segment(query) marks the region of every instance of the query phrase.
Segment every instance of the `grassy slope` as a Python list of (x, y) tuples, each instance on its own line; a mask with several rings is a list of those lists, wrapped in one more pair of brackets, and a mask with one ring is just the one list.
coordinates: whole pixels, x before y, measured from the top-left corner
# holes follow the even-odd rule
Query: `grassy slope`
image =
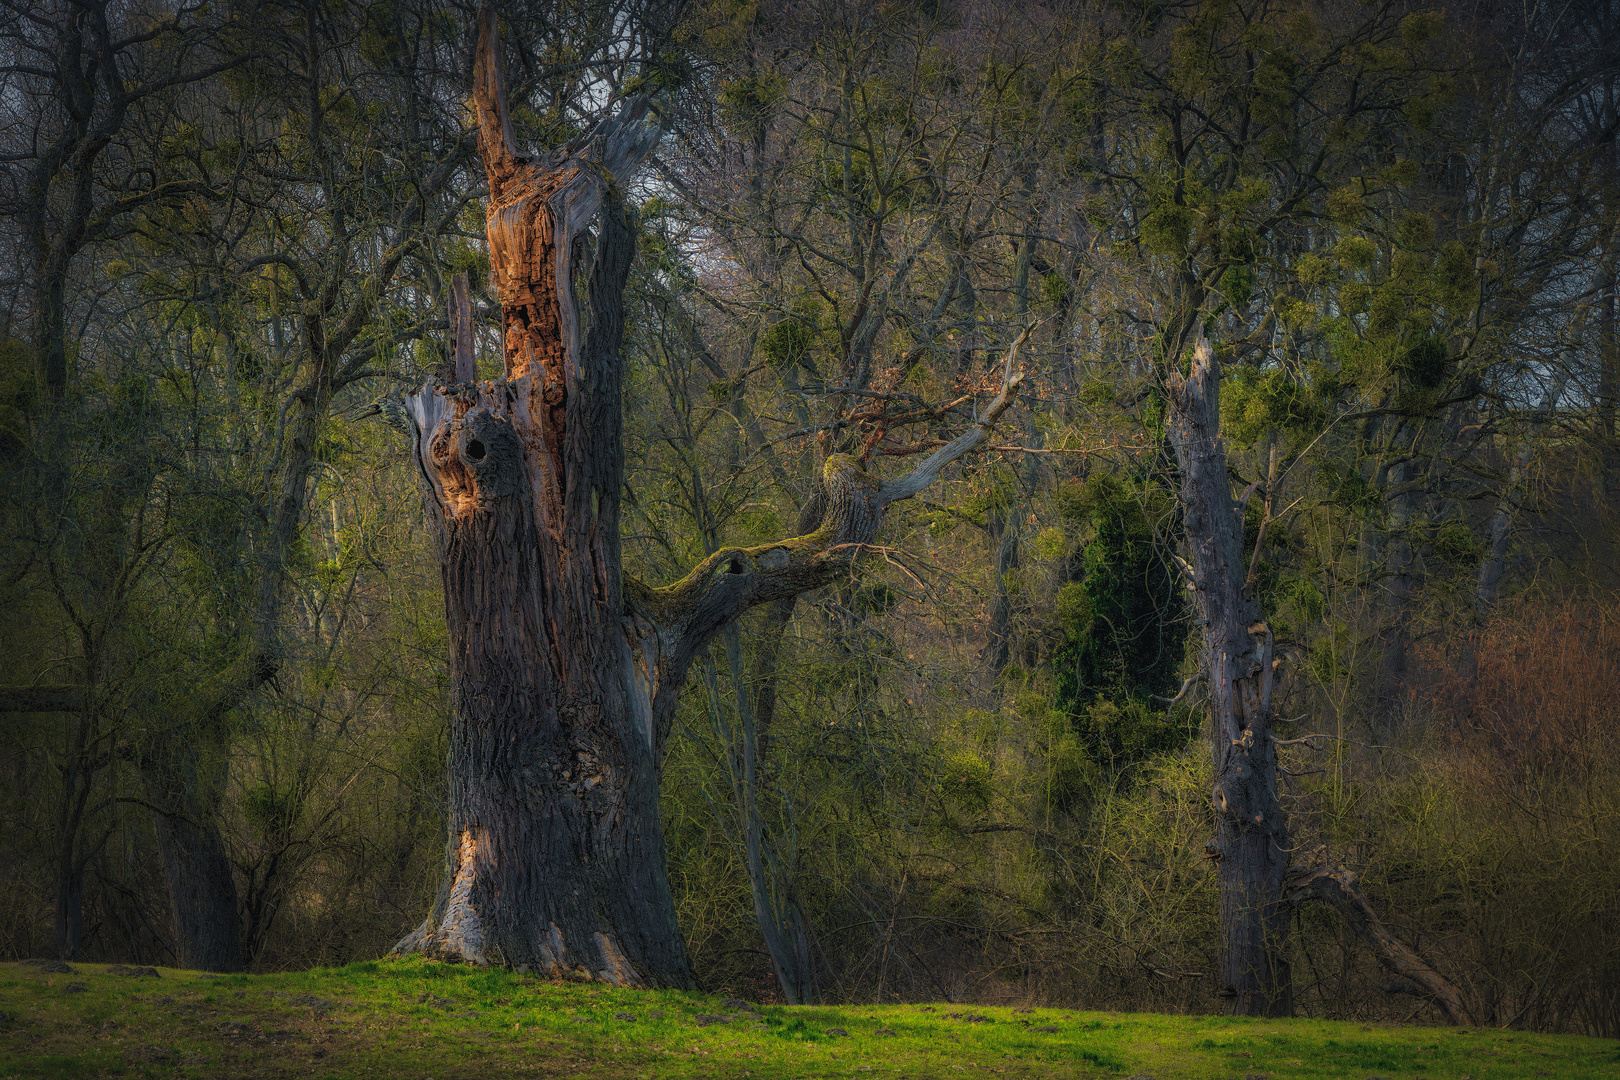
[(28, 965), (0, 964), (0, 1076), (304, 1077), (328, 1080), (375, 1076), (443, 1080), (501, 1075), (624, 1078), (963, 1076), (1123, 1078), (1135, 1075), (1210, 1080), (1265, 1074), (1272, 1080), (1368, 1077), (1499, 1080), (1535, 1077), (1620, 1079), (1620, 1047), (1614, 1041), (1493, 1031), (1365, 1026), (1315, 1021), (1273, 1021), (956, 1006), (767, 1007), (726, 1024), (697, 1025), (695, 1016), (727, 1012), (718, 998), (683, 993), (610, 990), (586, 984), (559, 984), (507, 973), (405, 959), (293, 974), (213, 977), (162, 968), (160, 978), (107, 974), (104, 965), (79, 964), (74, 975), (50, 975)]

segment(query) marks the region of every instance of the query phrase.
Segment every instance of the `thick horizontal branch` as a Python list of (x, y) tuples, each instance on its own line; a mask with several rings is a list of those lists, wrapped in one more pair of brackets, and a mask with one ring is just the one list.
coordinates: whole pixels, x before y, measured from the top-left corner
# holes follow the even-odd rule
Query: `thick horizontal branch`
[(848, 569), (848, 560), (833, 551), (833, 523), (826, 522), (809, 534), (749, 548), (723, 548), (708, 556), (681, 580), (665, 587), (648, 587), (626, 577), (626, 599), (660, 629), (661, 634), (688, 660), (715, 635), (753, 606), (794, 596), (827, 584)]
[(831, 455), (823, 467), (824, 515), (817, 528), (804, 535), (750, 548), (727, 548), (713, 553), (682, 580), (662, 588), (635, 587), (635, 600), (648, 618), (693, 651), (752, 606), (794, 596), (832, 581), (859, 552), (872, 544), (888, 504), (915, 496), (934, 482), (951, 462), (985, 443), (995, 424), (1013, 402), (1026, 373), (1016, 366), (1018, 351), (1033, 329), (1025, 328), (1012, 343), (1005, 358), (1001, 389), (972, 428), (928, 457), (907, 475), (885, 482), (871, 476), (849, 455)]
[[(689, 665), (714, 637), (754, 606), (792, 598), (852, 573), (859, 554), (871, 550), (887, 504), (914, 496), (933, 482), (950, 462), (985, 443), (994, 424), (1013, 402), (1025, 373), (1015, 367), (1018, 349), (1030, 332), (1025, 329), (1008, 350), (1001, 389), (971, 430), (937, 451), (906, 476), (886, 483), (867, 473), (855, 456), (835, 453), (824, 462), (821, 490), (807, 503), (798, 526), (803, 534), (763, 545), (725, 548), (710, 554), (682, 579), (664, 587), (651, 587), (626, 576), (623, 587), (629, 617), (627, 631), (642, 683), (650, 688), (650, 732), (655, 746), (661, 745)], [(418, 427), (426, 431), (433, 418), (416, 416)], [(407, 406), (422, 408), (414, 398)]]

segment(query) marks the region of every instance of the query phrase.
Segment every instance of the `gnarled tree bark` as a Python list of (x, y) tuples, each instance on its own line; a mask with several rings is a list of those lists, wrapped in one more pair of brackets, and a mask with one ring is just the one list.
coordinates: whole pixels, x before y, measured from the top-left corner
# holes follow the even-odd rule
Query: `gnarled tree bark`
[[(1292, 1011), (1291, 981), (1285, 951), (1288, 923), (1295, 906), (1312, 899), (1324, 900), (1340, 912), (1358, 936), (1371, 945), (1385, 967), (1409, 981), (1410, 991), (1433, 1001), (1451, 1023), (1471, 1023), (1471, 1012), (1457, 987), (1386, 929), (1363, 894), (1354, 874), (1341, 867), (1289, 867), (1289, 831), (1277, 794), (1276, 741), (1271, 730), (1275, 662), (1273, 638), (1248, 581), (1253, 559), (1244, 559), (1241, 514), (1232, 496), (1219, 429), (1219, 370), (1208, 342), (1199, 340), (1187, 378), (1171, 373), (1168, 383), (1170, 437), (1177, 456), (1194, 591), (1204, 635), (1203, 673), (1208, 682), (1214, 730), (1215, 783), (1211, 792), (1218, 832), (1205, 850), (1215, 861), (1219, 892), (1221, 943), (1219, 992), (1234, 1015), (1289, 1015)], [(1268, 485), (1277, 483), (1274, 457)]]
[[(622, 574), (618, 519), (622, 472), (622, 296), (636, 237), (617, 190), (660, 136), (648, 101), (638, 98), (579, 144), (543, 159), (518, 154), (507, 118), (495, 15), (481, 10), (474, 95), (490, 192), (487, 223), (493, 278), (504, 306), (504, 378), (486, 382), (428, 383), (404, 403), (446, 591), (452, 702), (448, 866), (429, 918), (395, 949), (627, 985), (687, 986), (691, 976), (670, 893), (657, 800), (656, 763), (692, 660), (718, 633), (753, 605), (784, 599), (833, 580), (874, 537), (886, 504), (920, 492), (950, 461), (982, 443), (1023, 379), (1009, 352), (1002, 391), (976, 425), (903, 478), (879, 482), (846, 455), (829, 458), (823, 472), (828, 509), (815, 532), (771, 544), (718, 550), (673, 585), (655, 589)], [(586, 314), (574, 297), (575, 253), (589, 247), (591, 220), (597, 220)]]
[[(518, 154), (506, 114), (495, 14), (481, 10), (474, 94), (490, 193), (487, 225), (493, 277), (504, 305), (505, 378), (483, 384), (470, 381), (469, 336), (457, 334), (452, 383), (429, 384), (405, 402), (431, 524), (439, 549), (451, 643), (452, 717), (448, 870), (429, 918), (395, 948), (558, 975), (570, 973), (624, 985), (690, 985), (689, 967), (668, 887), (656, 797), (648, 701), (626, 638), (618, 529), (622, 464), (619, 345), (622, 334), (622, 291), (634, 249), (634, 233), (615, 188), (659, 136), (641, 100), (601, 127), (586, 147), (539, 161)], [(587, 325), (582, 325), (573, 290), (574, 249), (600, 208)]]

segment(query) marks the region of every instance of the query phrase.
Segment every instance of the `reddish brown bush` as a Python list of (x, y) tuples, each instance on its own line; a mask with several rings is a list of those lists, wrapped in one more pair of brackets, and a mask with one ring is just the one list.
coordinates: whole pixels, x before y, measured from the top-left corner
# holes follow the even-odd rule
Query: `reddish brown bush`
[(1467, 639), (1447, 671), (1436, 678), (1427, 697), (1441, 726), (1438, 735), (1450, 748), (1491, 771), (1500, 781), (1518, 784), (1560, 777), (1574, 781), (1611, 766), (1620, 747), (1620, 621), (1593, 606), (1561, 607), (1539, 604), (1507, 613)]

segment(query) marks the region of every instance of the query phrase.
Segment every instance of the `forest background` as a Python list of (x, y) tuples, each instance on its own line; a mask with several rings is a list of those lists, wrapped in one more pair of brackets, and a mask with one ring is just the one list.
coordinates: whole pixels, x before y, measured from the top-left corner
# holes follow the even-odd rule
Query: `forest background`
[[(501, 9), (519, 139), (540, 148), (568, 144), (626, 94), (659, 88), (669, 131), (628, 193), (640, 230), (627, 314), (625, 561), (643, 581), (666, 583), (717, 548), (790, 536), (834, 451), (891, 476), (964, 429), (996, 390), (1013, 339), (1030, 374), (988, 448), (888, 515), (878, 545), (843, 582), (748, 615), (695, 664), (659, 779), (678, 915), (703, 987), (836, 1000), (1042, 1000), (1110, 1009), (1219, 1010), (1209, 739), (1164, 388), (1201, 330), (1222, 363), (1222, 427), (1254, 594), (1277, 639), (1280, 793), (1300, 862), (1353, 870), (1388, 928), (1460, 989), (1478, 1021), (1620, 1037), (1620, 610), (1616, 604), (1620, 6), (1608, 0), (1558, 8), (1340, 0), (1168, 3), (554, 2)], [(275, 970), (379, 956), (423, 918), (444, 867), (448, 693), (444, 606), (397, 402), (447, 362), (454, 277), (468, 275), (480, 374), (500, 374), (499, 317), (483, 235), (484, 180), (466, 107), (475, 31), (471, 8), (416, 0), (200, 3), (6, 0), (1, 6), (0, 448), (7, 666), (0, 690), (0, 954)], [(1289, 917), (1294, 1009), (1315, 1016), (1432, 1020), (1440, 1014), (1330, 908), (1302, 903)]]

